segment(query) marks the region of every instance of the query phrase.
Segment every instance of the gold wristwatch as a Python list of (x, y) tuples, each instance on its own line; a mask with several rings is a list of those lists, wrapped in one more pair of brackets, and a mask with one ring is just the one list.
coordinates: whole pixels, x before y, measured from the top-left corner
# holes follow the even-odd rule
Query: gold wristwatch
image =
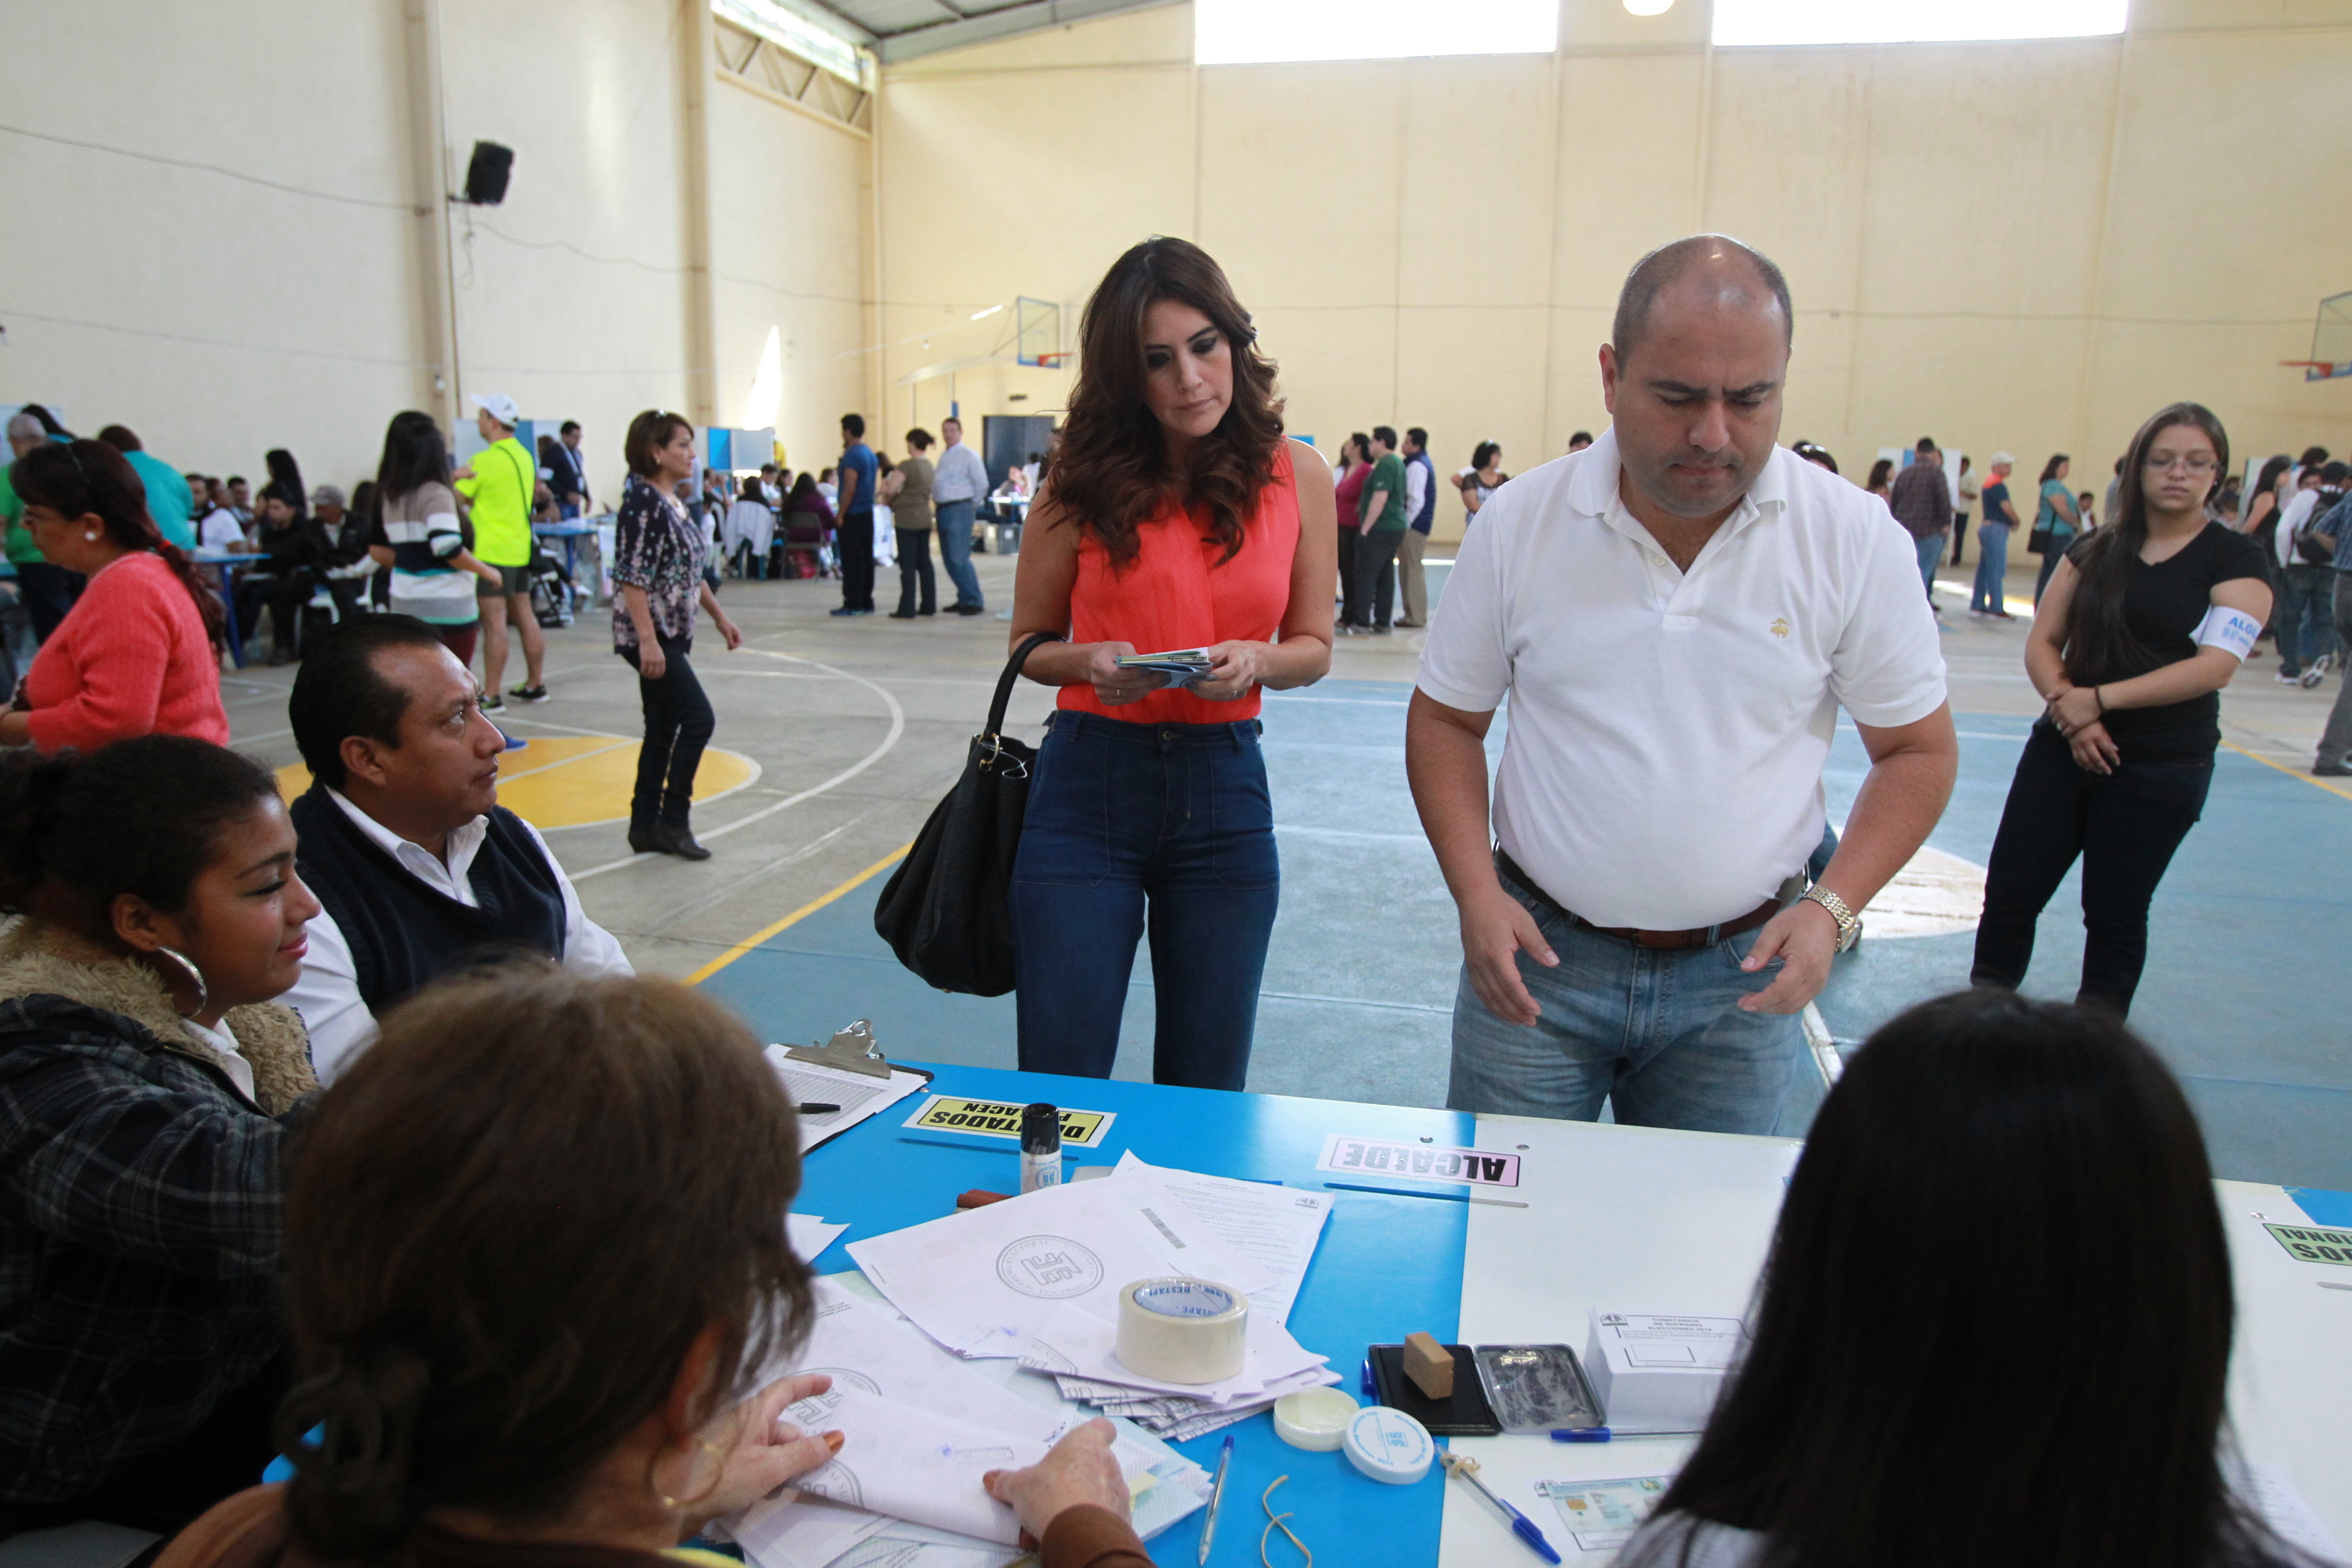
[(1860, 940), (1863, 927), (1860, 918), (1838, 895), (1818, 883), (1812, 883), (1800, 897), (1815, 902), (1832, 916), (1837, 926), (1838, 939), (1835, 951), (1840, 953), (1851, 951)]

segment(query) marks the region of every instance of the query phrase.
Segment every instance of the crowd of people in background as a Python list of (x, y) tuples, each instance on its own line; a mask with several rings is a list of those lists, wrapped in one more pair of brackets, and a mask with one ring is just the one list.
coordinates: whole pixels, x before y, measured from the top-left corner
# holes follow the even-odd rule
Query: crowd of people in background
[[(306, 488), (291, 454), (270, 451), (262, 491), (170, 471), (120, 426), (80, 440), (33, 408), (11, 420), (5, 507), (62, 597), (0, 738), (0, 1535), (91, 1518), (179, 1535), (159, 1568), (393, 1559), (444, 1568), (508, 1556), (633, 1564), (833, 1458), (846, 1440), (782, 1418), (831, 1377), (775, 1374), (815, 1310), (786, 1222), (802, 1177), (794, 1108), (752, 1037), (713, 1000), (635, 973), (533, 826), (496, 803), (506, 631), (522, 634), (521, 700), (545, 700), (531, 521), (591, 505), (574, 427), (533, 455), (509, 399), (480, 395), (481, 451), (458, 466), (430, 416), (395, 415), (367, 495)], [(2023, 751), (1992, 853), (1971, 984), (1882, 1026), (1828, 1092), (1788, 1187), (1743, 1357), (1628, 1562), (1917, 1561), (1927, 1544), (1996, 1562), (2021, 1529), (1941, 1456), (1992, 1453), (2030, 1536), (2197, 1568), (2300, 1563), (2234, 1495), (2224, 1464), (2231, 1267), (2201, 1138), (2178, 1083), (2126, 1026), (2157, 882), (2204, 804), (2224, 688), (2274, 616), (2284, 679), (2327, 669), (2352, 593), (2352, 472), (2315, 447), (2233, 497), (2221, 421), (2179, 402), (2142, 424), (2099, 507), (2049, 458), (2030, 523), (2046, 558), (2024, 664), (2045, 709)], [(1488, 440), (1454, 477), (1467, 532), (1405, 720), (1408, 783), (1463, 923), (1449, 1106), (1760, 1134), (1775, 1128), (1806, 1005), (1948, 803), (1959, 757), (1927, 594), (1973, 500), (1992, 560), (2024, 517), (2003, 452), (1970, 489), (1927, 438), (1857, 490), (1818, 446), (1778, 447), (1778, 402), (1792, 316), (1780, 268), (1738, 242), (1701, 235), (1654, 251), (1629, 277), (1601, 362), (1612, 426), (1515, 482)], [(1221, 268), (1188, 241), (1155, 237), (1120, 258), (1090, 303), (1066, 435), (989, 498), (1034, 506), (1009, 631), (1018, 669), (1057, 690), (1007, 889), (1024, 1069), (1108, 1076), (1138, 944), (1219, 960), (1157, 994), (1155, 1081), (1242, 1089), (1281, 881), (1258, 701), (1328, 672), (1335, 581), (1344, 631), (1429, 624), (1422, 558), (1439, 489), (1423, 429), (1351, 435), (1336, 472), (1283, 431), (1273, 374)], [(822, 474), (706, 475), (684, 416), (649, 408), (629, 422), (611, 560), (614, 651), (636, 672), (646, 730), (628, 832), (633, 848), (702, 859), (687, 812), (715, 716), (690, 664), (701, 615), (736, 648), (721, 582), (812, 525), (855, 616), (872, 613), (877, 566), (899, 565), (901, 617), (937, 614), (931, 533), (965, 615), (982, 611), (967, 555), (987, 473), (956, 430), (910, 430), (893, 462), (845, 416), (841, 462)], [(984, 1476), (1057, 1568), (1149, 1568), (1104, 1422), (1089, 1422), (1030, 1468)], [(269, 769), (228, 749), (218, 673), (231, 614), (203, 572), (210, 552), (259, 559), (256, 606), (291, 622), (289, 724), (312, 783), (289, 806)], [(2089, 937), (2075, 1007), (2021, 998), (2039, 912), (2079, 858)], [(1872, 773), (1828, 862), (1800, 871), (1822, 826), (1822, 703), (1833, 699), (1861, 727)], [(2001, 1310), (2020, 1298), (2095, 1308), (2020, 1352)], [(1708, 380), (1721, 461), (1693, 465), (1681, 390)], [(1666, 567), (1737, 614), (1659, 615)], [(341, 582), (352, 605), (306, 639), (307, 597)], [(1125, 656), (1194, 646), (1206, 661), (1181, 679)], [(1489, 797), (1488, 726), (1507, 694), (1513, 721)], [(2007, 615), (2002, 571), (1979, 571), (1979, 613)], [(250, 1487), (273, 1453), (297, 1479)]]

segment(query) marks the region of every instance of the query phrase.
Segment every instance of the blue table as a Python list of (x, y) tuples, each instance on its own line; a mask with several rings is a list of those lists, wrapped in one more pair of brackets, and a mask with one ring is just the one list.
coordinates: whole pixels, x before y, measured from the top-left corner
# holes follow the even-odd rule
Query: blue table
[[(1126, 1150), (1152, 1164), (1272, 1182), (1321, 1192), (1328, 1173), (1314, 1169), (1327, 1135), (1339, 1131), (1457, 1145), (1471, 1142), (1472, 1118), (1454, 1112), (1191, 1089), (961, 1067), (938, 1067), (934, 1092), (1117, 1112), (1102, 1148), (1071, 1152), (1072, 1164), (1114, 1163)], [(1469, 1210), (1460, 1201), (1339, 1192), (1287, 1326), (1303, 1345), (1328, 1357), (1351, 1394), (1366, 1346), (1424, 1330), (1451, 1343), (1456, 1331)], [(1257, 1500), (1277, 1475), (1292, 1477), (1275, 1500), (1320, 1561), (1341, 1564), (1436, 1563), (1444, 1498), (1439, 1472), (1412, 1487), (1383, 1486), (1355, 1472), (1339, 1453), (1309, 1453), (1281, 1444), (1264, 1413), (1231, 1428), (1237, 1444), (1213, 1562), (1255, 1562), (1255, 1539), (1265, 1520)], [(811, 1154), (796, 1211), (851, 1224), (847, 1242), (919, 1224), (952, 1211), (955, 1195), (970, 1188), (1017, 1191), (1017, 1147), (1005, 1142), (906, 1131), (919, 1095), (860, 1125)], [(1157, 1562), (1191, 1565), (1205, 1512), (1190, 1517), (1151, 1543)], [(1213, 1471), (1222, 1432), (1177, 1446)], [(854, 1268), (840, 1241), (815, 1260), (821, 1273)]]
[(196, 550), (188, 552), (189, 558), (198, 564), (215, 566), (220, 570), (222, 597), (225, 609), (225, 635), (235, 666), (241, 668), (245, 666), (244, 638), (238, 625), (236, 590), (236, 573), (267, 559), (257, 554), (214, 550)]
[[(1588, 1308), (1744, 1312), (1799, 1146), (1792, 1142), (1170, 1088), (942, 1066), (935, 1091), (1118, 1112), (1102, 1150), (1071, 1152), (1074, 1164), (1113, 1163), (1125, 1150), (1151, 1163), (1320, 1190), (1330, 1173), (1314, 1169), (1327, 1135), (1339, 1131), (1520, 1153), (1521, 1183), (1503, 1206), (1340, 1191), (1289, 1322), (1299, 1342), (1328, 1358), (1352, 1393), (1364, 1347), (1424, 1329), (1448, 1342), (1582, 1342)], [(2231, 1414), (2250, 1458), (2280, 1466), (2314, 1510), (2345, 1540), (2352, 1527), (2352, 1360), (2340, 1353), (2352, 1269), (2292, 1259), (2262, 1224), (2352, 1223), (2352, 1196), (2222, 1181), (2216, 1186), (2233, 1253), (2241, 1310)], [(1512, 1568), (1539, 1561), (1510, 1536), (1491, 1504), (1435, 1475), (1412, 1487), (1385, 1487), (1358, 1475), (1340, 1457), (1283, 1446), (1263, 1415), (1234, 1426), (1237, 1447), (1211, 1568), (1255, 1563), (1265, 1487), (1287, 1473), (1276, 1500), (1323, 1563)], [(919, 1099), (906, 1101), (813, 1153), (796, 1210), (852, 1225), (847, 1242), (936, 1218), (968, 1187), (1014, 1191), (1018, 1159), (1011, 1143), (904, 1131)], [(1536, 1480), (1664, 1474), (1680, 1467), (1690, 1439), (1657, 1438), (1585, 1447), (1508, 1436), (1454, 1441), (1560, 1545), (1557, 1519), (1532, 1493)], [(1197, 1514), (1151, 1543), (1162, 1568), (1191, 1568), (1202, 1523)], [(1178, 1446), (1213, 1468), (1221, 1433)], [(854, 1267), (838, 1242), (816, 1261), (824, 1272)]]
[(552, 523), (541, 522), (531, 525), (535, 538), (562, 540), (564, 548), (566, 578), (577, 584), (576, 554), (577, 540), (595, 532), (595, 524), (588, 520), (569, 519)]

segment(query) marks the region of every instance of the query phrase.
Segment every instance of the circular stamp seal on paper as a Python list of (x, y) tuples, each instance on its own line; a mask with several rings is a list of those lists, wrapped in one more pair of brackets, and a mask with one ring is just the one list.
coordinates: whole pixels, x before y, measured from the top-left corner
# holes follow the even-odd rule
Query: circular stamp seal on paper
[(1041, 1300), (1059, 1300), (1083, 1295), (1100, 1283), (1104, 1273), (1098, 1258), (1086, 1247), (1065, 1237), (1041, 1235), (1023, 1237), (1004, 1247), (997, 1262), (997, 1273), (1003, 1283), (1019, 1293)]

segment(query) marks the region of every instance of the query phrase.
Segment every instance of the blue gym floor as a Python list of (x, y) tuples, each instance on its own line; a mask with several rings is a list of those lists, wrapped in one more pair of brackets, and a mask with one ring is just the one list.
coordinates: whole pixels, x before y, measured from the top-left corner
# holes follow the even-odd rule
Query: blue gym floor
[[(2180, 1073), (2203, 1121), (2221, 1176), (2352, 1191), (2352, 1062), (2336, 1030), (2352, 964), (2352, 901), (2335, 869), (2352, 863), (2352, 802), (2224, 749), (2204, 818), (2178, 856), (2155, 903), (2149, 962), (2133, 1019)], [(1270, 951), (1249, 1086), (1266, 1092), (1423, 1106), (1443, 1104), (1449, 1022), (1460, 957), (1454, 912), (1410, 802), (1402, 763), (1405, 683), (1330, 679), (1307, 691), (1267, 695), (1265, 736), (1283, 862), (1283, 903)], [(887, 1051), (918, 1059), (1009, 1068), (1015, 1063), (1014, 1001), (936, 994), (901, 969), (871, 928), (878, 877), (785, 930), (705, 982), (774, 1040), (818, 1039), (854, 1017), (870, 1017)], [(1833, 1036), (1847, 1050), (1906, 1005), (1965, 984), (1973, 937), (1964, 934), (1866, 942), (1841, 963), (1819, 1005)], [(1980, 866), (1987, 858), (2027, 721), (2018, 717), (1962, 714), (1959, 785), (1930, 844)], [(2030, 993), (2071, 997), (2082, 950), (2077, 882), (2071, 878), (2042, 920)], [(1115, 1077), (1149, 1079), (1154, 976), (1139, 951)], [(1867, 763), (1853, 731), (1842, 727), (1826, 779), (1832, 818), (1843, 819)], [(1784, 1114), (1784, 1131), (1801, 1133), (1822, 1090), (1811, 1073)]]

